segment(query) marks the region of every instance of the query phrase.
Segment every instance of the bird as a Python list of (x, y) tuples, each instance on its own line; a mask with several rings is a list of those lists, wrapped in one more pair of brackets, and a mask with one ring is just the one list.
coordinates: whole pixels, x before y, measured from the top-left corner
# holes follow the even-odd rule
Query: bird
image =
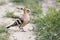
[(17, 20), (11, 25), (6, 28), (9, 28), (14, 26), (18, 26), (19, 24), (19, 28), (23, 30), (24, 32), (23, 27), (29, 23), (30, 22), (30, 18), (29, 14), (31, 13), (31, 10), (25, 7), (23, 8), (18, 8), (16, 9), (23, 10), (23, 13), (21, 17), (16, 17), (20, 20)]

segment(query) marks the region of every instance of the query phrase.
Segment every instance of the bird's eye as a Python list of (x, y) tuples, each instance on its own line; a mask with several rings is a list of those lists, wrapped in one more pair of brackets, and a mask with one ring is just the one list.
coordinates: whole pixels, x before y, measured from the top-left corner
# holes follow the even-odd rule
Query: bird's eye
[(22, 10), (23, 10), (23, 8), (19, 8)]

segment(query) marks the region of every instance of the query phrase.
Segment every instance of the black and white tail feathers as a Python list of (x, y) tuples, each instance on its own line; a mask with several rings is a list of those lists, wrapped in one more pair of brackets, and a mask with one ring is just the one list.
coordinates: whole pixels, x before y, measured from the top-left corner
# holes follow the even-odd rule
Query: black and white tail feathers
[(8, 28), (12, 27), (17, 26), (23, 23), (23, 20), (19, 19), (20, 20), (17, 20), (11, 25), (6, 28)]

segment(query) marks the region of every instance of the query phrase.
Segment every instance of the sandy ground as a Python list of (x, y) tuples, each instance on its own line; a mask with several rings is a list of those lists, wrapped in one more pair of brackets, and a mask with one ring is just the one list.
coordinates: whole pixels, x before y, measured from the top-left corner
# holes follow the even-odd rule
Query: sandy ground
[(30, 25), (32, 24), (29, 24), (25, 26), (24, 29), (26, 32), (22, 32), (18, 30), (20, 29), (17, 27), (12, 27), (8, 29), (9, 34), (10, 32), (9, 40), (35, 40), (35, 36), (36, 37), (34, 34), (32, 25), (31, 27)]

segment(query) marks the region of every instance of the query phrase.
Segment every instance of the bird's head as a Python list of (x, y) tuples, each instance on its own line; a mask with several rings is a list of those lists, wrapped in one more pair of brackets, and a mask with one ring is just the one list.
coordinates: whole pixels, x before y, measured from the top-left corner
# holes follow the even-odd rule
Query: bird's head
[(29, 8), (25, 7), (20, 7), (22, 8), (17, 7), (17, 8), (19, 11), (24, 13), (25, 14), (30, 14), (31, 12), (31, 10)]

